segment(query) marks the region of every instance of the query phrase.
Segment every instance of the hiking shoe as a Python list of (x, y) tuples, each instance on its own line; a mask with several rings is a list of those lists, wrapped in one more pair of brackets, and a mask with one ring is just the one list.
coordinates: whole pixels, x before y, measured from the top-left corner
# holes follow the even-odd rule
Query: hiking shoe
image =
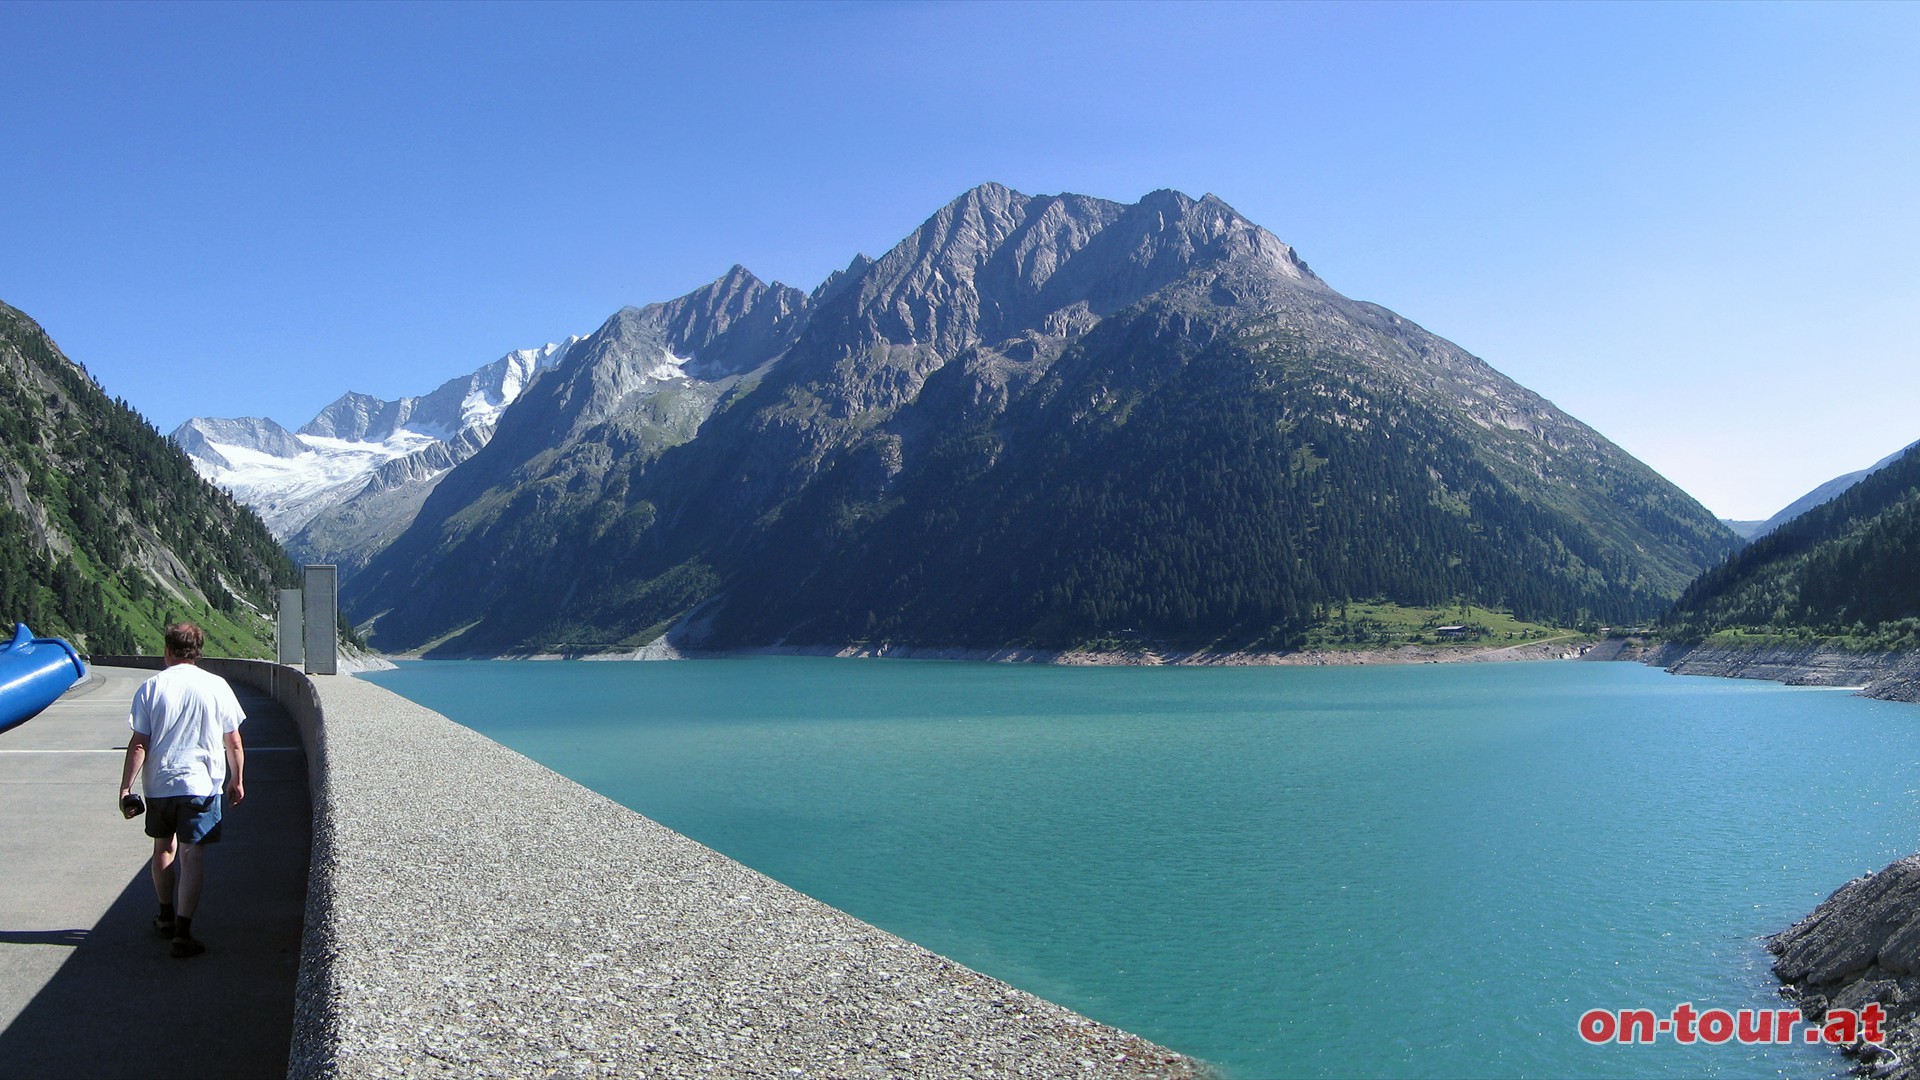
[(153, 920), (152, 925), (157, 936), (170, 939), (175, 936), (175, 924), (173, 920), (156, 915)]
[(196, 939), (177, 937), (173, 939), (171, 954), (173, 958), (190, 958), (201, 954), (207, 951), (205, 945)]

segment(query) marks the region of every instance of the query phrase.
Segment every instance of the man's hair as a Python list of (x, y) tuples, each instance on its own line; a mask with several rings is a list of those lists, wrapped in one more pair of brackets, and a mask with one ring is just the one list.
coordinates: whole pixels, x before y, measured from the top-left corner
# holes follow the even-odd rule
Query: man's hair
[(167, 652), (178, 659), (190, 662), (197, 661), (201, 656), (204, 643), (204, 632), (192, 622), (179, 622), (167, 626), (165, 630), (165, 644)]

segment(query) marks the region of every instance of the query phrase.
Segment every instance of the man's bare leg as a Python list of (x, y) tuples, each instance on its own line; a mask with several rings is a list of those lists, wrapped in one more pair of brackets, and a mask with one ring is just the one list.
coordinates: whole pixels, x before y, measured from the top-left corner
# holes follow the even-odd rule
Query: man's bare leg
[(154, 837), (154, 852), (151, 864), (151, 874), (158, 902), (164, 907), (175, 904), (176, 879), (175, 868), (175, 836)]
[(178, 847), (177, 870), (176, 911), (178, 918), (190, 918), (194, 915), (201, 892), (204, 873), (204, 852), (201, 844), (185, 843)]
[(153, 920), (154, 930), (163, 936), (172, 937), (175, 931), (175, 898), (177, 879), (175, 837), (170, 836), (154, 838), (154, 850), (150, 865), (150, 874), (160, 911)]
[(176, 916), (174, 927), (172, 954), (176, 959), (199, 955), (206, 947), (192, 937), (191, 924), (201, 890), (204, 868), (204, 853), (200, 844), (186, 843), (178, 846), (177, 857)]

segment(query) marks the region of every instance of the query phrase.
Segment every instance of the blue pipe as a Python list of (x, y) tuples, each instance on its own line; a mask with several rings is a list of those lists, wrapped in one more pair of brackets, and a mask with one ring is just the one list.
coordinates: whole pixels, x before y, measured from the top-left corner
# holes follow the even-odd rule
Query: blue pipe
[(0, 645), (0, 732), (4, 732), (36, 716), (86, 674), (86, 667), (80, 656), (68, 642), (59, 638), (35, 638), (25, 624), (17, 624), (11, 643)]

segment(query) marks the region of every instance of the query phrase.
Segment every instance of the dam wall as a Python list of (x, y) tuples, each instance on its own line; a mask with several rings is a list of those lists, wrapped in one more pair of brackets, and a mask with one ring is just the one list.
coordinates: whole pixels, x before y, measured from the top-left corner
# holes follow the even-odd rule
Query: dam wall
[[(790, 889), (411, 701), (349, 676), (316, 677), (267, 662), (205, 659), (202, 667), (269, 692), (295, 717), (306, 745), (314, 817), (307, 904), (288, 1076), (299, 1079), (441, 1076), (700, 1077), (1195, 1077), (1212, 1073), (1204, 1064), (982, 975)], [(158, 667), (153, 658), (101, 658), (98, 662)]]

